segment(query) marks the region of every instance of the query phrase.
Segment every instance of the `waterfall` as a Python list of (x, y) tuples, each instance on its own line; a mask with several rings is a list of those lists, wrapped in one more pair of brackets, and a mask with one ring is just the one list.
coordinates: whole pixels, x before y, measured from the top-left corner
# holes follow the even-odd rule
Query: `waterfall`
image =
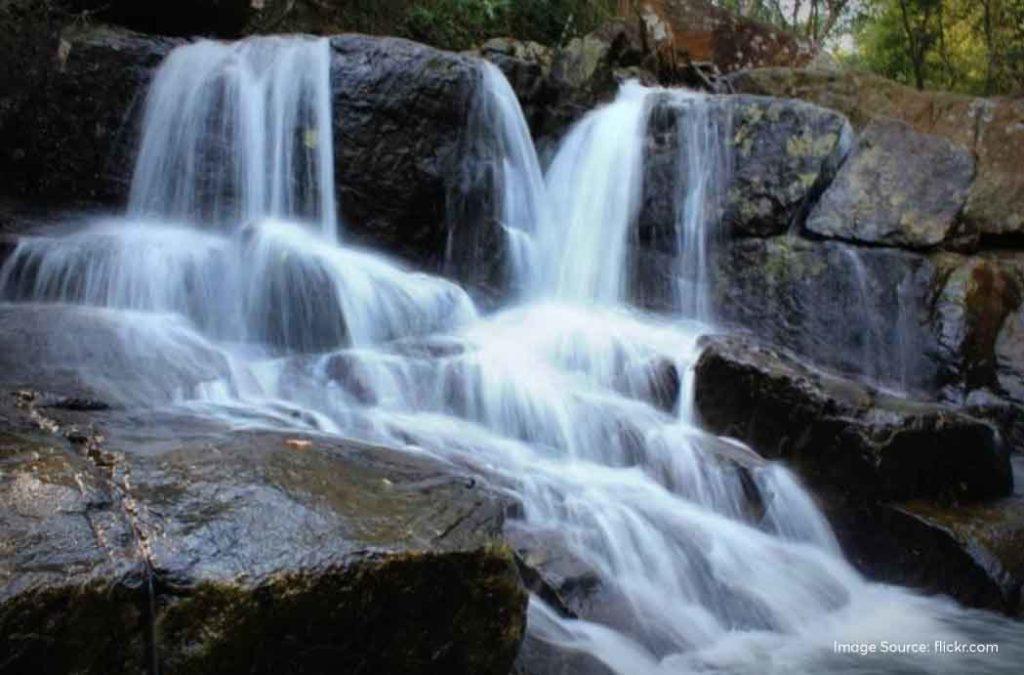
[[(307, 427), (427, 453), (473, 472), (523, 506), (507, 528), (514, 545), (553, 553), (548, 560), (571, 560), (587, 582), (565, 599), (582, 617), (572, 616), (534, 595), (530, 605), (529, 645), (558, 650), (574, 672), (633, 673), (819, 671), (851, 665), (832, 654), (832, 640), (930, 641), (954, 635), (952, 605), (865, 581), (843, 559), (825, 519), (792, 474), (739, 443), (702, 432), (692, 413), (692, 372), (712, 309), (708, 296), (709, 250), (728, 177), (728, 120), (719, 115), (713, 98), (626, 84), (614, 102), (585, 116), (563, 141), (544, 182), (522, 113), (501, 73), (484, 65), (477, 116), (489, 131), (469, 130), (500, 194), (492, 205), (513, 252), (514, 271), (527, 294), (492, 315), (480, 318), (465, 292), (452, 282), (406, 270), (372, 253), (339, 247), (335, 239), (327, 42), (263, 37), (231, 45), (203, 42), (181, 47), (168, 58), (152, 85), (127, 216), (66, 234), (23, 240), (0, 270), (0, 297), (7, 301), (82, 305), (114, 322), (170, 314), (177, 329), (146, 345), (174, 361), (201, 350), (212, 366), (189, 368), (170, 397), (189, 411), (228, 419), (239, 426)], [(629, 247), (642, 197), (649, 116), (654, 105), (667, 105), (678, 118), (677, 175), (673, 189), (679, 313), (652, 317), (626, 305)], [(905, 664), (881, 658), (869, 666), (895, 672)], [(113, 343), (103, 354), (104, 369), (121, 353)], [(138, 375), (159, 384), (162, 373), (153, 368)], [(179, 333), (190, 351), (175, 347)]]
[(552, 226), (538, 233), (538, 248), (545, 253), (532, 273), (535, 277), (534, 287), (566, 301), (614, 304), (625, 300), (627, 246), (630, 226), (635, 222), (641, 198), (644, 141), (651, 92), (632, 82), (623, 88), (614, 102), (587, 116), (573, 128), (559, 149), (548, 173), (547, 192), (553, 209)]
[(0, 300), (76, 303), (116, 309), (181, 314), (208, 337), (272, 351), (311, 352), (448, 329), (473, 319), (477, 313), (467, 294), (452, 282), (409, 271), (377, 255), (338, 247), (330, 91), (330, 48), (327, 39), (253, 38), (233, 44), (201, 41), (174, 50), (160, 67), (150, 88), (126, 217), (103, 220), (61, 238), (24, 238), (0, 270)]
[(142, 141), (134, 171), (128, 213), (136, 218), (153, 217), (192, 223), (206, 227), (230, 227), (268, 217), (309, 220), (318, 223), (327, 239), (337, 237), (330, 85), (330, 48), (327, 39), (261, 38), (230, 44), (205, 40), (174, 51), (161, 66), (147, 98)]

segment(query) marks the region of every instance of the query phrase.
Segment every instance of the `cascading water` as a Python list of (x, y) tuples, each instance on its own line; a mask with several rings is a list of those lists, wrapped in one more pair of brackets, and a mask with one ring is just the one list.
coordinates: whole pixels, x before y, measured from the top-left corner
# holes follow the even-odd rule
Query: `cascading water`
[(337, 213), (334, 194), (334, 165), (330, 91), (330, 57), (328, 40), (266, 38), (231, 44), (203, 41), (172, 53), (159, 70), (146, 105), (144, 133), (133, 178), (128, 214), (137, 218), (154, 217), (230, 227), (268, 217), (309, 219), (320, 224), (325, 236), (333, 239), (337, 233)]
[(446, 329), (476, 317), (468, 296), (452, 283), (403, 270), (376, 255), (337, 247), (338, 220), (334, 194), (329, 42), (302, 38), (259, 38), (232, 44), (201, 41), (173, 51), (158, 71), (147, 100), (143, 133), (126, 218), (105, 220), (62, 239), (32, 238), (23, 240), (0, 273), (0, 291), (6, 300), (42, 300), (182, 314), (209, 338), (274, 350), (315, 351)]
[[(864, 582), (842, 558), (826, 522), (791, 474), (736, 443), (703, 433), (693, 420), (689, 380), (710, 310), (706, 283), (709, 235), (728, 176), (724, 125), (712, 120), (713, 98), (626, 85), (616, 102), (589, 114), (566, 138), (543, 185), (523, 116), (500, 72), (485, 66), (481, 92), (501, 172), (498, 217), (518, 256), (515, 271), (530, 300), (480, 320), (464, 292), (449, 282), (399, 270), (373, 255), (343, 249), (334, 244), (329, 107), (324, 106), (330, 54), (324, 42), (276, 38), (230, 45), (193, 44), (172, 54), (154, 82), (128, 219), (102, 223), (66, 237), (23, 241), (0, 271), (0, 290), (6, 300), (74, 303), (127, 317), (171, 315), (180, 331), (230, 362), (178, 397), (179, 404), (244, 423), (311, 427), (426, 451), (477, 472), (523, 505), (508, 531), (520, 543), (563, 552), (596, 581), (573, 618), (537, 597), (531, 600), (530, 640), (535, 648), (557, 649), (572, 671), (609, 670), (620, 673), (809, 671), (860, 666), (832, 655), (832, 640), (935, 639), (953, 634), (949, 622), (986, 622), (947, 603)], [(644, 316), (625, 307), (628, 247), (643, 188), (644, 143), (650, 109), (665, 101), (679, 120), (680, 182), (676, 199), (680, 317)], [(963, 669), (966, 662), (923, 661), (926, 670)], [(868, 667), (896, 673), (906, 662), (875, 660)], [(140, 372), (158, 382), (162, 372)]]

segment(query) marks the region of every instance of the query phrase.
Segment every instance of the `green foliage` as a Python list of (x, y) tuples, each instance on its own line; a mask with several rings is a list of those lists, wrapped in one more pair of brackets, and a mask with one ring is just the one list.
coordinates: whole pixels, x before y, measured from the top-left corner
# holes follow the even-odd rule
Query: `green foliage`
[(856, 51), (848, 59), (852, 63), (913, 86), (954, 90), (981, 95), (1024, 92), (1024, 0), (865, 0), (864, 9), (855, 26)]
[(410, 3), (401, 32), (414, 39), (451, 49), (468, 49), (492, 37), (509, 36), (554, 45), (560, 44), (569, 38), (590, 31), (612, 14), (612, 2), (608, 0), (424, 0)]

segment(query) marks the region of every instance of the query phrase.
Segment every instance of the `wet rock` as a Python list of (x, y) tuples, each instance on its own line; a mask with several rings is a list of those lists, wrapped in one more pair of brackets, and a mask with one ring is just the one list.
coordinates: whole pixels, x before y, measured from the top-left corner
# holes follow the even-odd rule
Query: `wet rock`
[(811, 361), (854, 376), (880, 382), (894, 388), (934, 395), (940, 388), (941, 363), (931, 321), (932, 302), (944, 279), (940, 266), (927, 257), (894, 249), (860, 248), (837, 242), (815, 242), (793, 236), (767, 239), (746, 239), (723, 242), (713, 254), (712, 305), (720, 322), (796, 352)]
[(331, 81), (334, 119), (335, 167), (340, 204), (348, 227), (346, 234), (354, 242), (383, 248), (430, 269), (440, 269), (444, 263), (447, 240), (446, 206), (450, 191), (457, 190), (461, 169), (461, 145), (471, 99), (478, 76), (474, 60), (400, 39), (342, 35), (331, 39), (332, 55)]
[(841, 525), (839, 532), (854, 564), (875, 579), (951, 595), (965, 605), (1004, 612), (1012, 616), (1020, 616), (1024, 610), (1024, 500), (1019, 496), (982, 504), (946, 506), (924, 501), (881, 505), (864, 514), (859, 526)]
[(826, 489), (860, 500), (929, 498), (944, 499), (982, 499), (1009, 495), (1013, 483), (1007, 449), (992, 426), (948, 407), (892, 398), (870, 388), (803, 365), (791, 354), (771, 350), (749, 339), (736, 337), (709, 339), (695, 370), (695, 407), (709, 430), (745, 441), (766, 457), (782, 459), (794, 466), (811, 486)]
[(0, 660), (9, 672), (142, 672), (147, 666), (146, 622), (147, 618), (143, 588), (144, 570), (138, 559), (135, 538), (115, 492), (100, 471), (88, 459), (67, 450), (61, 440), (12, 419), (10, 393), (3, 393), (0, 405), (3, 427), (0, 438), (0, 564)]
[[(0, 437), (5, 469), (0, 482), (3, 540), (19, 543), (0, 550), (5, 592), (0, 598), (0, 645), (7, 667), (20, 671), (136, 672), (153, 663), (165, 672), (430, 672), (508, 673), (524, 632), (526, 600), (510, 551), (495, 543), (501, 530), (504, 506), (481, 482), (464, 478), (432, 460), (382, 448), (295, 434), (230, 432), (213, 421), (156, 413), (90, 413), (53, 411), (54, 431), (42, 442)], [(86, 421), (95, 429), (84, 443), (64, 443), (69, 420)], [(5, 429), (18, 429), (17, 414), (31, 421), (31, 412), (0, 405)]]
[(817, 235), (874, 244), (921, 248), (942, 244), (952, 236), (974, 175), (974, 160), (966, 150), (945, 139), (915, 132), (906, 123), (890, 120), (870, 122), (860, 133), (852, 153), (810, 214), (806, 223), (806, 229)]
[(803, 99), (844, 113), (858, 129), (873, 119), (887, 117), (904, 121), (919, 132), (944, 137), (972, 153), (977, 159), (977, 167), (964, 212), (966, 222), (984, 237), (1014, 237), (1024, 232), (1024, 174), (1019, 170), (1024, 161), (1024, 102), (1019, 99), (983, 99), (943, 92), (919, 91), (872, 74), (853, 71), (804, 70), (785, 68), (764, 68), (739, 72), (728, 79), (737, 92)]
[(789, 231), (800, 220), (820, 192), (829, 184), (847, 150), (848, 125), (843, 117), (825, 109), (798, 102), (757, 97), (717, 97), (702, 105), (674, 104), (667, 101), (656, 104), (650, 118), (645, 159), (644, 192), (638, 227), (640, 243), (661, 253), (676, 255), (680, 237), (676, 231), (678, 194), (686, 194), (685, 174), (679, 160), (687, 142), (686, 120), (698, 115), (701, 127), (712, 136), (711, 147), (724, 143), (727, 149), (725, 157), (706, 157), (707, 163), (718, 162), (725, 193), (721, 198), (720, 211), (708, 214), (712, 221), (720, 220), (723, 233), (735, 237), (776, 235)]
[(1024, 404), (1024, 312), (1019, 308), (1006, 317), (996, 338), (995, 347), (995, 358), (996, 376), (1000, 386), (1012, 400)]
[[(968, 390), (983, 387), (1000, 388), (1004, 383), (1013, 388), (1013, 371), (1017, 366), (1008, 356), (1013, 350), (1014, 339), (1012, 322), (1004, 329), (1009, 316), (1021, 305), (1021, 282), (1011, 268), (992, 258), (974, 257), (967, 258), (944, 257), (936, 260), (945, 271), (935, 302), (932, 320), (938, 346), (935, 357), (939, 364), (942, 381), (949, 387)], [(997, 346), (1001, 348), (1001, 357), (996, 357)]]

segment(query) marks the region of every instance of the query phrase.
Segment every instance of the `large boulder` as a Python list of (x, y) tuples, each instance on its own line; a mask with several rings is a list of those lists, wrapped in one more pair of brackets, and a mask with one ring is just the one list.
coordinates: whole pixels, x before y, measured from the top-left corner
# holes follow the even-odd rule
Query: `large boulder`
[(853, 151), (808, 217), (805, 228), (816, 235), (873, 244), (921, 248), (943, 244), (953, 235), (974, 176), (974, 161), (968, 151), (946, 139), (915, 132), (907, 124), (894, 120), (872, 121), (860, 133)]
[(0, 447), (6, 467), (0, 480), (1, 528), (9, 545), (0, 549), (0, 651), (5, 667), (20, 672), (137, 672), (152, 667), (168, 672), (456, 672), (509, 673), (525, 627), (526, 597), (509, 551), (496, 543), (505, 507), (483, 484), (420, 456), (338, 440), (264, 432), (230, 432), (216, 423), (181, 416), (69, 411), (40, 405), (42, 398), (25, 391), (16, 399), (5, 393), (0, 404)]
[(844, 113), (858, 129), (875, 118), (887, 117), (904, 121), (918, 131), (946, 138), (973, 153), (977, 160), (977, 170), (964, 212), (964, 219), (983, 236), (993, 237), (1018, 235), (1024, 231), (1024, 173), (1019, 170), (1024, 161), (1024, 99), (983, 99), (943, 92), (919, 91), (875, 75), (859, 72), (816, 69), (764, 68), (739, 72), (729, 78), (730, 83), (738, 92), (803, 99)]
[(1008, 451), (994, 427), (949, 407), (894, 398), (871, 388), (801, 364), (795, 356), (769, 348), (749, 339), (731, 337), (708, 339), (695, 369), (695, 408), (708, 430), (743, 440), (768, 458), (782, 459), (795, 468), (811, 486), (857, 502), (897, 499), (977, 500), (1009, 495), (1014, 485)]
[(434, 270), (444, 264), (447, 240), (446, 204), (451, 192), (459, 191), (463, 138), (479, 76), (477, 63), (471, 58), (444, 52), (401, 39), (343, 36), (331, 38), (332, 54), (331, 82), (335, 124), (335, 172), (340, 205), (351, 241), (381, 247)]

